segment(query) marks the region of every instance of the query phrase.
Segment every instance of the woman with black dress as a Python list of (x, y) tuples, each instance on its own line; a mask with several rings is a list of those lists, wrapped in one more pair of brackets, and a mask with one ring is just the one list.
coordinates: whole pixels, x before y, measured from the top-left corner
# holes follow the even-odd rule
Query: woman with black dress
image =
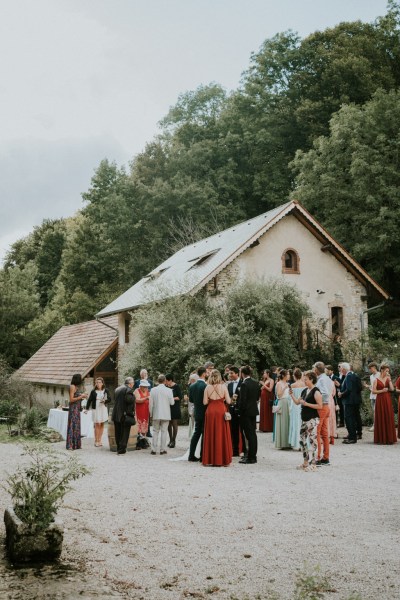
[(178, 422), (181, 418), (181, 401), (183, 396), (181, 389), (179, 385), (173, 381), (173, 374), (166, 374), (166, 386), (172, 389), (174, 399), (174, 403), (171, 407), (171, 419), (168, 427), (168, 431), (170, 440), (168, 446), (168, 447), (173, 448), (175, 447), (177, 434), (178, 430)]

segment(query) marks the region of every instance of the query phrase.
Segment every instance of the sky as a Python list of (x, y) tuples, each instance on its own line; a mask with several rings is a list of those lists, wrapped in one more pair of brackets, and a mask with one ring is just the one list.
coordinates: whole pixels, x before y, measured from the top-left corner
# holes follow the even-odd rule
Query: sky
[(0, 262), (11, 244), (28, 233), (44, 220), (71, 216), (83, 206), (81, 194), (88, 189), (92, 177), (103, 157), (125, 166), (158, 132), (158, 124), (182, 92), (216, 81), (229, 91), (238, 87), (242, 72), (248, 68), (251, 52), (257, 52), (263, 41), (282, 31), (290, 29), (305, 37), (312, 32), (334, 26), (340, 22), (358, 20), (369, 22), (386, 13), (387, 0), (193, 0), (0, 0), (0, 224)]

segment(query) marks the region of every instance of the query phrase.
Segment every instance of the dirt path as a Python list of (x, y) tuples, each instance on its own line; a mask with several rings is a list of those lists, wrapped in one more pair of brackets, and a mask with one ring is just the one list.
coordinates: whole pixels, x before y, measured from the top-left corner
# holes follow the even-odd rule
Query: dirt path
[[(330, 579), (326, 598), (346, 600), (352, 595), (367, 600), (393, 600), (399, 597), (400, 566), (399, 519), (400, 493), (400, 446), (382, 447), (372, 445), (372, 434), (366, 433), (362, 442), (352, 446), (337, 443), (331, 450), (332, 466), (319, 469), (317, 473), (303, 473), (294, 469), (301, 460), (300, 452), (274, 450), (270, 434), (259, 434), (259, 461), (257, 465), (234, 465), (228, 468), (205, 468), (196, 463), (172, 462), (167, 459), (183, 454), (187, 446), (187, 428), (181, 428), (177, 448), (164, 457), (150, 455), (149, 451), (140, 451), (117, 457), (106, 448), (94, 449), (92, 440), (85, 440), (80, 459), (93, 469), (93, 474), (77, 482), (74, 491), (68, 495), (60, 514), (67, 528), (64, 539), (63, 562), (73, 566), (79, 589), (78, 598), (103, 598), (111, 590), (119, 597), (149, 600), (208, 598), (221, 600), (292, 599), (296, 580), (301, 573), (311, 573), (316, 566)], [(65, 594), (69, 581), (61, 575), (56, 580), (48, 570), (41, 578), (41, 595), (22, 594), (17, 586), (4, 598), (76, 598)], [(17, 464), (20, 452), (15, 445), (1, 445), (1, 473)], [(0, 491), (1, 509), (8, 503), (5, 493)], [(55, 584), (61, 595), (46, 595), (47, 587), (54, 592)]]

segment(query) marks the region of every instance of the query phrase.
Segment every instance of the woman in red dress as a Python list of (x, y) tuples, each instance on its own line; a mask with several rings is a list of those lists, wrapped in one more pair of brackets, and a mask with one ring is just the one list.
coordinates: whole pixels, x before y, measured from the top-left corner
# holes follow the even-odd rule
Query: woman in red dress
[(400, 376), (399, 376), (395, 384), (395, 390), (398, 395), (398, 433), (397, 433), (399, 440), (400, 438)]
[(372, 394), (376, 394), (375, 409), (374, 436), (374, 443), (388, 445), (396, 443), (396, 433), (391, 393), (394, 389), (390, 376), (389, 366), (383, 364), (380, 368), (380, 373), (376, 378), (373, 384)]
[[(138, 388), (134, 392), (135, 399), (136, 403), (136, 418), (138, 426), (138, 433), (140, 438), (146, 438), (148, 429), (149, 421), (149, 409), (150, 385), (147, 380), (140, 380)], [(146, 443), (141, 446), (139, 443), (139, 448), (146, 447)]]
[(233, 453), (229, 420), (224, 419), (227, 411), (227, 406), (231, 401), (227, 388), (222, 382), (222, 378), (219, 370), (213, 369), (208, 379), (208, 384), (204, 391), (203, 403), (207, 406), (205, 415), (202, 463), (205, 466), (228, 466), (232, 461)]
[(273, 419), (272, 406), (274, 398), (273, 387), (274, 389), (274, 380), (270, 376), (270, 370), (264, 370), (260, 383), (261, 387), (260, 400), (260, 413), (259, 432), (273, 432)]

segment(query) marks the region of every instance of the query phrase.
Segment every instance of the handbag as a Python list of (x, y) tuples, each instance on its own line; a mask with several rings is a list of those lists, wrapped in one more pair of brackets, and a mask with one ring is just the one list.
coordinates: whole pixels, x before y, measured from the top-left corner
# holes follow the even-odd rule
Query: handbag
[(232, 418), (231, 413), (227, 411), (224, 414), (225, 421), (230, 421)]
[(278, 404), (272, 406), (272, 413), (275, 414), (281, 414), (282, 412), (281, 406)]
[(125, 416), (124, 423), (127, 425), (132, 426), (136, 424), (136, 421), (134, 416), (133, 415), (129, 415), (125, 414)]

